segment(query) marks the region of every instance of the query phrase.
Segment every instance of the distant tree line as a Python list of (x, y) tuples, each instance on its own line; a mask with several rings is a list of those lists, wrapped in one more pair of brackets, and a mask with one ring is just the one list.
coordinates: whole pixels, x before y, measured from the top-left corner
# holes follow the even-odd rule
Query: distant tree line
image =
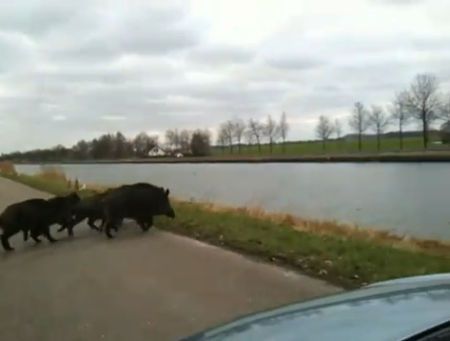
[[(439, 84), (436, 77), (431, 74), (419, 74), (415, 78), (409, 88), (396, 94), (392, 102), (387, 108), (377, 105), (372, 105), (368, 110), (361, 101), (355, 103), (349, 118), (348, 124), (351, 130), (357, 135), (358, 143), (358, 150), (361, 151), (363, 147), (363, 134), (370, 130), (376, 135), (377, 141), (377, 150), (379, 151), (381, 147), (381, 137), (388, 126), (393, 124), (398, 128), (399, 146), (400, 150), (403, 150), (404, 126), (412, 121), (416, 121), (421, 127), (424, 149), (428, 148), (429, 144), (429, 134), (431, 125), (439, 120), (443, 121), (445, 126), (450, 126), (450, 94), (444, 97), (439, 91)], [(322, 141), (324, 151), (326, 148), (326, 144), (331, 135), (335, 133), (337, 138), (340, 138), (342, 127), (341, 123), (338, 119), (332, 124), (331, 120), (324, 116), (320, 116), (316, 128), (316, 135)]]
[(221, 148), (224, 153), (227, 149), (230, 153), (234, 153), (236, 150), (239, 155), (242, 151), (242, 147), (244, 143), (248, 146), (256, 145), (260, 154), (262, 144), (268, 144), (270, 152), (272, 154), (274, 145), (281, 140), (282, 146), (282, 151), (285, 152), (286, 141), (289, 130), (286, 114), (283, 112), (278, 122), (273, 119), (271, 115), (268, 115), (264, 121), (259, 121), (252, 118), (247, 123), (240, 119), (229, 120), (222, 123), (219, 127), (217, 137), (217, 145)]
[[(23, 152), (15, 152), (7, 154), (3, 154), (0, 159), (5, 160), (38, 162), (59, 161), (96, 160), (110, 160), (140, 158), (144, 158), (149, 157), (149, 152), (155, 147), (159, 145), (159, 138), (156, 134), (151, 136), (144, 132), (140, 133), (135, 137), (131, 139), (127, 139), (120, 131), (114, 134), (105, 134), (90, 141), (82, 140), (78, 142), (73, 146), (68, 148), (61, 145), (48, 149), (39, 149)], [(168, 155), (173, 155), (177, 152), (181, 152), (187, 155), (202, 156), (209, 155), (210, 151), (210, 132), (205, 130), (188, 131), (168, 130), (166, 134), (167, 144), (164, 146)]]

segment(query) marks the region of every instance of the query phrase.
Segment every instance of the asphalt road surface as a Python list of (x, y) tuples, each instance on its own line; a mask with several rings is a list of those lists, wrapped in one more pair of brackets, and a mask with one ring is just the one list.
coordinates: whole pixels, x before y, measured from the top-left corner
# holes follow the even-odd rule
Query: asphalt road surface
[[(75, 228), (75, 238), (68, 238), (65, 233), (58, 234), (55, 227), (51, 229), (60, 242), (52, 245), (45, 241), (35, 246), (33, 241), (23, 242), (21, 233), (10, 239), (12, 245), (17, 250), (10, 253), (0, 252), (0, 340), (130, 340), (175, 340), (244, 314), (335, 292), (339, 289), (321, 281), (304, 276), (285, 269), (252, 260), (240, 255), (193, 240), (153, 229), (145, 235), (131, 223), (126, 223), (115, 240), (110, 240), (83, 225)], [(34, 197), (49, 197), (42, 193), (0, 177), (0, 210), (14, 202)]]

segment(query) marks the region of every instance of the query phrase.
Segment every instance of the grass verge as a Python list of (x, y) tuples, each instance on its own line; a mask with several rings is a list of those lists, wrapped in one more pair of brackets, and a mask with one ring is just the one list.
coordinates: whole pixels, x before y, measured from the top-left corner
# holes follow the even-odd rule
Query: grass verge
[[(51, 178), (47, 175), (37, 175), (13, 174), (8, 174), (0, 173), (0, 176), (23, 184), (38, 190), (56, 195), (64, 195), (70, 192), (76, 190), (73, 185), (71, 181), (59, 177)], [(77, 190), (81, 197), (88, 196), (98, 192), (98, 189), (89, 188), (81, 190)]]
[[(397, 244), (394, 239), (378, 235), (374, 237), (357, 229), (353, 232), (337, 224), (335, 229), (328, 223), (296, 220), (290, 216), (253, 212), (247, 209), (225, 208), (214, 205), (189, 202), (174, 201), (173, 205), (178, 217), (174, 220), (159, 217), (155, 223), (161, 229), (180, 234), (233, 250), (281, 265), (292, 267), (306, 274), (323, 279), (346, 288), (353, 288), (368, 283), (400, 277), (435, 273), (450, 272), (450, 248), (441, 243), (405, 245), (399, 240)], [(11, 174), (5, 177), (37, 189), (59, 195), (66, 193), (71, 190), (68, 181), (60, 178), (51, 179), (48, 177)], [(90, 195), (94, 190), (86, 189), (81, 194)], [(303, 229), (298, 225), (303, 222)]]
[[(358, 153), (358, 143), (356, 139), (348, 140), (350, 141), (331, 139), (326, 142), (326, 148), (324, 149), (321, 141), (290, 141), (285, 144), (284, 149), (281, 143), (275, 143), (271, 152), (268, 144), (261, 144), (261, 150), (255, 145), (242, 145), (240, 149), (235, 145), (231, 151), (228, 147), (224, 148), (216, 146), (211, 149), (214, 156), (264, 156), (301, 155), (329, 155)], [(404, 146), (403, 151), (408, 152), (414, 151), (418, 152), (423, 151), (423, 141), (421, 137), (405, 137), (403, 143)], [(393, 152), (399, 152), (399, 139), (395, 137), (382, 137), (380, 153)], [(370, 138), (364, 137), (362, 143), (362, 152), (366, 154), (378, 154), (376, 139), (374, 137)], [(437, 149), (449, 149), (444, 145), (436, 145), (432, 143), (440, 140), (440, 136), (436, 134), (431, 134), (430, 147)]]

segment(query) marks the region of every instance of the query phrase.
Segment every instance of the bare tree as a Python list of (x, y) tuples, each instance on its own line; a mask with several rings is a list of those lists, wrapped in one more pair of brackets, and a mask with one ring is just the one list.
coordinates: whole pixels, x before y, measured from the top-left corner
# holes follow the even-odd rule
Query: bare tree
[(448, 93), (443, 100), (440, 107), (439, 118), (444, 121), (441, 125), (440, 128), (440, 133), (441, 141), (446, 144), (450, 144), (450, 93)]
[(179, 149), (180, 147), (180, 134), (177, 129), (173, 129), (175, 130), (167, 130), (165, 134), (165, 137), (166, 143), (170, 148), (175, 149)]
[(244, 137), (247, 144), (247, 145), (251, 147), (254, 144), (255, 140), (255, 139), (253, 135), (249, 129), (245, 129), (247, 130), (244, 133)]
[(361, 151), (362, 149), (362, 136), (364, 132), (368, 129), (369, 124), (367, 111), (364, 106), (361, 102), (356, 102), (349, 120), (349, 125), (351, 129), (357, 133), (358, 137), (358, 150)]
[(322, 140), (322, 147), (325, 152), (326, 149), (326, 143), (328, 139), (329, 139), (333, 132), (333, 125), (329, 118), (322, 115), (319, 118), (318, 123), (316, 127), (316, 134), (318, 138)]
[(230, 149), (230, 153), (233, 153), (233, 146), (235, 134), (234, 133), (234, 126), (233, 122), (229, 120), (221, 124), (219, 131), (223, 134), (223, 138), (226, 142), (228, 145)]
[(158, 136), (150, 136), (146, 133), (144, 132), (140, 132), (134, 139), (132, 143), (133, 143), (133, 147), (135, 154), (139, 157), (148, 157), (148, 153), (149, 153), (151, 149), (158, 145)]
[(429, 128), (431, 123), (438, 118), (438, 115), (440, 107), (440, 100), (438, 94), (438, 82), (435, 76), (430, 74), (421, 74), (417, 75), (406, 94), (404, 99), (405, 101), (405, 106), (414, 118), (421, 122), (423, 138), (423, 145), (425, 149), (428, 147), (429, 139)]
[(446, 123), (450, 121), (450, 93), (448, 93), (442, 101), (439, 111), (439, 118), (445, 122), (443, 123)]
[(287, 136), (289, 129), (289, 125), (287, 121), (286, 113), (284, 111), (281, 116), (280, 122), (279, 125), (279, 130), (280, 136), (282, 140), (282, 145), (283, 153), (285, 153), (286, 141)]
[(222, 151), (222, 153), (224, 153), (226, 144), (227, 144), (227, 138), (226, 133), (224, 130), (223, 126), (221, 125), (219, 128), (217, 138), (217, 144), (221, 147)]
[(279, 128), (277, 124), (270, 115), (267, 118), (267, 119), (266, 123), (264, 127), (264, 134), (267, 139), (269, 143), (270, 152), (272, 155), (273, 149), (273, 144), (275, 143), (279, 136)]
[(377, 149), (378, 153), (380, 151), (381, 143), (381, 136), (384, 132), (386, 128), (390, 123), (390, 118), (387, 116), (385, 114), (382, 107), (375, 105), (373, 105), (370, 112), (369, 119), (369, 124), (372, 128), (376, 134), (377, 140)]
[(248, 130), (247, 134), (251, 136), (256, 142), (258, 147), (258, 151), (260, 154), (261, 150), (261, 139), (264, 134), (264, 125), (259, 122), (255, 120), (251, 119), (250, 119), (248, 123)]
[(336, 136), (336, 139), (340, 139), (342, 135), (342, 124), (340, 120), (339, 119), (335, 119), (334, 123), (333, 130)]
[(411, 117), (409, 112), (405, 104), (406, 102), (406, 97), (408, 96), (406, 92), (401, 92), (396, 94), (395, 98), (392, 103), (390, 107), (391, 120), (396, 122), (398, 127), (399, 140), (399, 144), (400, 150), (403, 150), (403, 130), (405, 125), (407, 124)]
[(184, 153), (189, 153), (191, 150), (191, 140), (192, 132), (188, 130), (182, 130), (179, 134), (179, 146), (180, 150)]
[(244, 133), (246, 129), (246, 125), (245, 122), (239, 119), (237, 119), (233, 121), (233, 134), (236, 140), (238, 147), (238, 152), (240, 155), (241, 151), (241, 143), (244, 136)]

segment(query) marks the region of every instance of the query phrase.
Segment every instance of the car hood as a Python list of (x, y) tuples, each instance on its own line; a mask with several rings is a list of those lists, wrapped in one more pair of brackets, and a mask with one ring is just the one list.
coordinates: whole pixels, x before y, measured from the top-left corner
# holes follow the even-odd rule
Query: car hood
[(450, 320), (450, 275), (436, 276), (423, 276), (380, 283), (355, 291), (331, 296), (303, 303), (294, 304), (278, 309), (245, 317), (220, 327), (207, 331), (186, 339), (187, 340), (309, 340), (313, 341), (340, 340), (400, 340), (414, 335)]

